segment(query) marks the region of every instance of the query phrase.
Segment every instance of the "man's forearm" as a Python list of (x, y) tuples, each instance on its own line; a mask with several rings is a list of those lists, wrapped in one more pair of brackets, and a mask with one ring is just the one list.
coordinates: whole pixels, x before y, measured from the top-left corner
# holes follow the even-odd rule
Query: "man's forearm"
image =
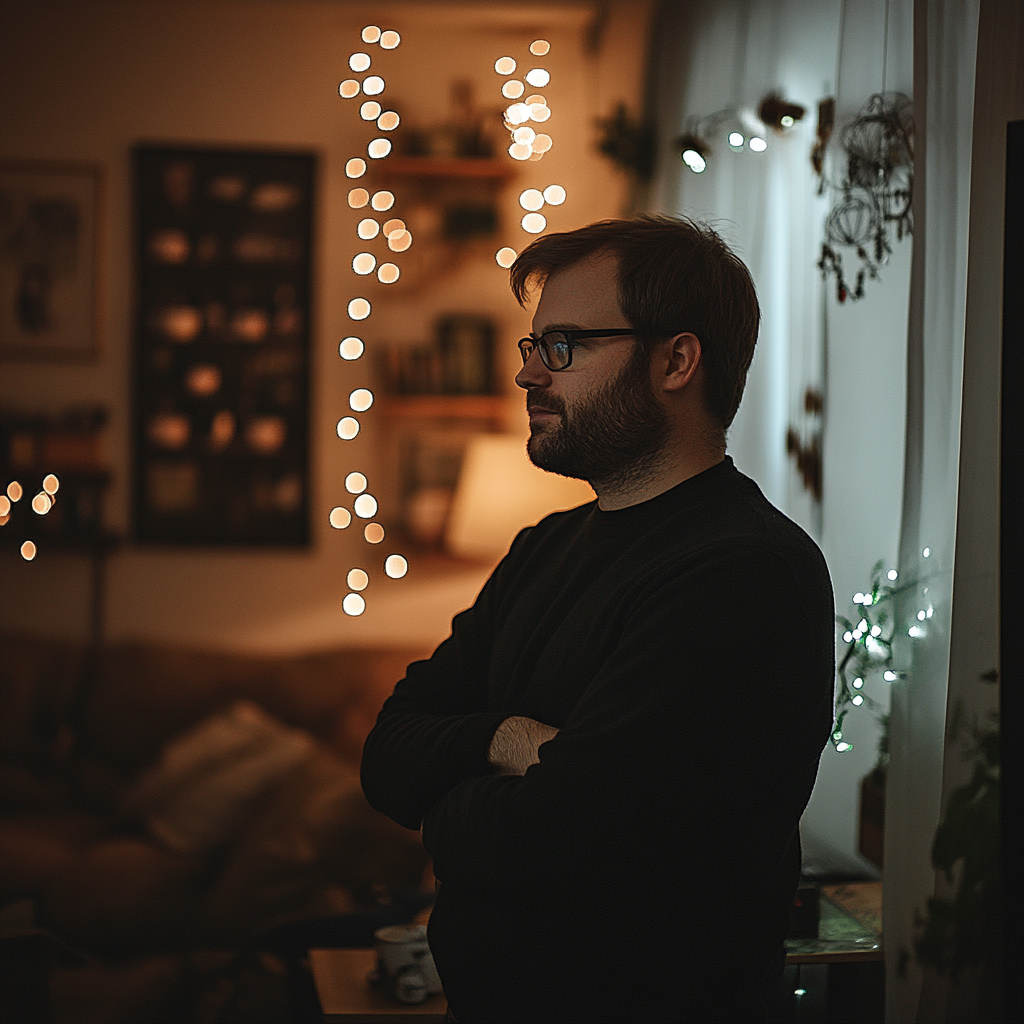
[(553, 738), (560, 730), (533, 719), (521, 716), (512, 716), (503, 721), (492, 738), (488, 752), (488, 762), (502, 775), (523, 775), (532, 764), (539, 763), (539, 746)]

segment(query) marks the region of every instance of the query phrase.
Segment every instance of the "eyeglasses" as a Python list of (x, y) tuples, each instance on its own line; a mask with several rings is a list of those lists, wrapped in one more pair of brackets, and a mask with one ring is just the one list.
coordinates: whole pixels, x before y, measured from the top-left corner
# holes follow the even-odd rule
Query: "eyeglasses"
[(571, 365), (573, 349), (580, 340), (592, 338), (631, 336), (636, 334), (635, 329), (621, 329), (563, 330), (546, 332), (537, 338), (531, 337), (523, 338), (517, 343), (525, 365), (535, 348), (539, 350), (542, 361), (549, 370), (554, 371), (564, 370)]

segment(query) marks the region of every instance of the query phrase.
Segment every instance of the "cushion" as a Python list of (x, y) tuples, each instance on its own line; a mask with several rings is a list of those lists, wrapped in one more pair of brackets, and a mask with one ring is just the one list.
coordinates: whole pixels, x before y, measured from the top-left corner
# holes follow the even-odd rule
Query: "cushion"
[(207, 854), (233, 840), (277, 782), (313, 755), (313, 740), (305, 732), (284, 726), (250, 701), (239, 701), (169, 742), (164, 748), (157, 763), (142, 774), (123, 796), (122, 809), (143, 819), (154, 837), (173, 852), (192, 855)]

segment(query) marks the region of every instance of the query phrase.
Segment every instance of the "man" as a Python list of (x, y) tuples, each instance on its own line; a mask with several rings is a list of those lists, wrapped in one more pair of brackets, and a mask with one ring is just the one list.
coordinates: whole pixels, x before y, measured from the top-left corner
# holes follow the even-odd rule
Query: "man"
[(519, 534), (471, 608), (454, 618), (452, 634), (427, 661), (414, 663), (385, 705), (363, 751), (363, 786), (370, 803), (408, 828), (421, 828), (439, 886), (428, 935), (454, 1020), (466, 1022), (763, 1021), (781, 982), (783, 940), (801, 863), (797, 830), (830, 729), (834, 657), (832, 593), (826, 567), (813, 541), (774, 508), (725, 455), (725, 432), (737, 409), (756, 340), (760, 312), (748, 270), (709, 228), (670, 218), (646, 216), (539, 238), (519, 256), (510, 275), (521, 304), (534, 283), (543, 287), (516, 381), (528, 394), (530, 458), (541, 468), (590, 482), (598, 501), (548, 518)]

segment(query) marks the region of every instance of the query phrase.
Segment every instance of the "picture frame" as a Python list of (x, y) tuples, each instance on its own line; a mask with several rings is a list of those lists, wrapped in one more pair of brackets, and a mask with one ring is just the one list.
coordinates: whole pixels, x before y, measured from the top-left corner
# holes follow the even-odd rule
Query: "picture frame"
[(87, 362), (95, 360), (100, 348), (102, 312), (100, 280), (104, 190), (100, 164), (77, 162), (0, 160), (0, 360)]
[(314, 209), (317, 156), (307, 151), (233, 149), (142, 142), (133, 148), (136, 300), (133, 388), (133, 536), (139, 544), (304, 547), (310, 544), (310, 379)]

